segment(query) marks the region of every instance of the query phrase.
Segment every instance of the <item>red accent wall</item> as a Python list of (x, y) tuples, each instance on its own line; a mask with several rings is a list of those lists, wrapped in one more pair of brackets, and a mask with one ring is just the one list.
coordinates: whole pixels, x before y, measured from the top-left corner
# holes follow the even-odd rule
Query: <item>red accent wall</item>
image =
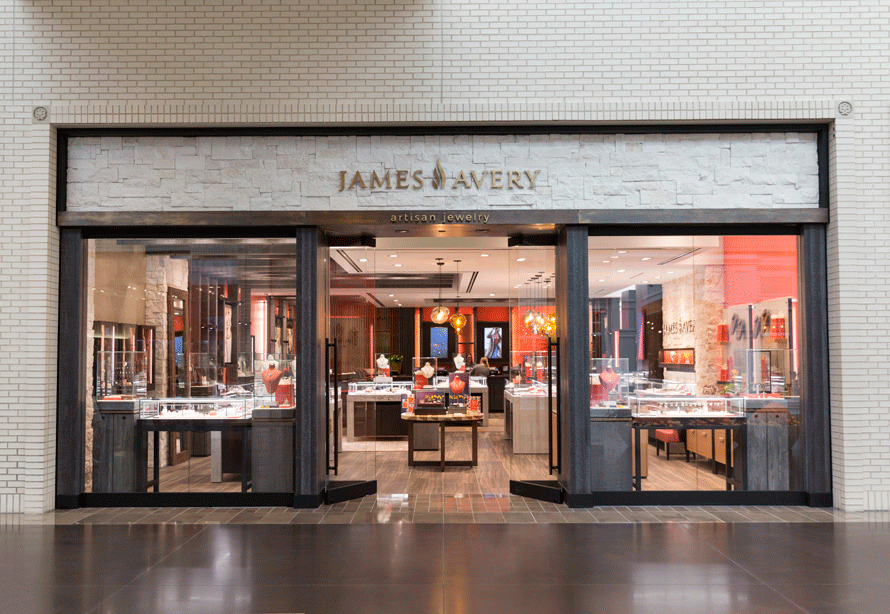
[(757, 303), (777, 298), (790, 297), (798, 299), (797, 253), (797, 238), (793, 236), (725, 236), (723, 240), (724, 262), (724, 307), (752, 303)]

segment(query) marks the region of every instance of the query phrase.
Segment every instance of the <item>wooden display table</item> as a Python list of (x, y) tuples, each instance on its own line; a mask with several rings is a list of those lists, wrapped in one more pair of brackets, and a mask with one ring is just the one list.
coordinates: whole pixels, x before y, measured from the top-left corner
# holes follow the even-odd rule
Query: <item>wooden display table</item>
[[(402, 413), (401, 418), (410, 422), (408, 441), (408, 466), (439, 466), (444, 473), (445, 466), (478, 466), (478, 425), (483, 419), (483, 415), (453, 414), (421, 415), (410, 413)], [(414, 425), (418, 423), (438, 423), (440, 431), (440, 461), (419, 461), (414, 459)], [(472, 426), (472, 460), (455, 460), (445, 461), (445, 429), (450, 426)]]

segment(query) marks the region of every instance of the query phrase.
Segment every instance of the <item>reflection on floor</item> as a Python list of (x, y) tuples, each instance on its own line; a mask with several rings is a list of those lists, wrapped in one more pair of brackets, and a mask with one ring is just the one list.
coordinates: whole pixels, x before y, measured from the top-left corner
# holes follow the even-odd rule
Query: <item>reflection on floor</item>
[[(548, 458), (546, 454), (512, 454), (510, 441), (505, 439), (503, 418), (492, 416), (488, 427), (480, 427), (478, 445), (479, 463), (477, 467), (448, 467), (444, 473), (435, 467), (407, 467), (407, 441), (365, 441), (352, 443), (344, 442), (337, 480), (377, 480), (379, 493), (442, 494), (508, 494), (510, 480), (551, 480), (557, 478), (547, 472)], [(642, 482), (644, 490), (688, 491), (693, 490), (725, 490), (723, 467), (718, 464), (718, 474), (713, 474), (711, 462), (700, 457), (687, 462), (680, 446), (674, 446), (671, 460), (667, 461), (663, 452), (657, 457), (654, 445), (646, 445), (649, 464), (649, 475)], [(184, 463), (161, 469), (161, 491), (166, 492), (237, 492), (241, 491), (240, 474), (225, 474), (223, 482), (210, 482), (210, 457), (194, 457)], [(467, 459), (471, 457), (471, 434), (469, 429), (450, 429), (446, 434), (446, 459)], [(417, 460), (439, 460), (439, 452), (417, 452)]]
[(0, 524), (321, 524), (468, 523), (544, 524), (565, 523), (733, 523), (890, 522), (890, 512), (856, 513), (824, 508), (773, 506), (722, 507), (716, 506), (679, 506), (599, 507), (588, 509), (572, 509), (563, 504), (548, 503), (511, 495), (373, 495), (367, 497), (312, 509), (297, 509), (278, 507), (251, 508), (85, 508), (32, 515), (0, 514)]

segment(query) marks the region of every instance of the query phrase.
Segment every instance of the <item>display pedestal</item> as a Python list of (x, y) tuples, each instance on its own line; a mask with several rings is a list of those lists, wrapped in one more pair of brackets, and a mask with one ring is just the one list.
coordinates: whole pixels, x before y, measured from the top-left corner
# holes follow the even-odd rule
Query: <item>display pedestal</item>
[(139, 400), (100, 401), (96, 401), (96, 410), (92, 421), (93, 433), (93, 457), (92, 461), (93, 493), (137, 492), (137, 463), (145, 464), (147, 460), (147, 448), (143, 448), (145, 454), (141, 460), (137, 458), (136, 427), (139, 411)]

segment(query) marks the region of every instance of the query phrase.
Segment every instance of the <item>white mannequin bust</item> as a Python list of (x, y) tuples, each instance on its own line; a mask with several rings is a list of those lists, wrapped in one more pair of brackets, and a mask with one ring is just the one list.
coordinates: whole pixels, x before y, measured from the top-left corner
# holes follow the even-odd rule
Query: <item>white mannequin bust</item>
[(378, 369), (382, 370), (390, 368), (390, 363), (388, 359), (383, 355), (385, 354), (380, 354), (376, 361)]
[(454, 365), (456, 370), (460, 370), (465, 366), (465, 362), (464, 358), (460, 355), (456, 355), (454, 358)]
[(435, 374), (435, 370), (429, 362), (426, 362), (423, 367), (419, 370), (421, 374), (428, 379), (431, 379)]

